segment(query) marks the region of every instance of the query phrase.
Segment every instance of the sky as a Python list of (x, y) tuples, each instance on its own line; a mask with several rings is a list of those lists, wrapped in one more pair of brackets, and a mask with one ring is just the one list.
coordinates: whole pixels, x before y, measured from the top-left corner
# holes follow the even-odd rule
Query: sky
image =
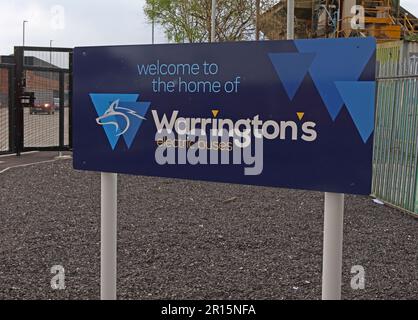
[(408, 10), (417, 17), (418, 17), (418, 0), (401, 0), (401, 5)]
[[(53, 46), (64, 47), (129, 44), (147, 44), (152, 42), (152, 29), (143, 12), (145, 0), (119, 0), (115, 1), (103, 0), (0, 0), (0, 54), (12, 54), (14, 45), (22, 45), (23, 39), (23, 20), (28, 20), (26, 27), (26, 46), (50, 46), (50, 40), (53, 40)], [(156, 43), (163, 43), (167, 41), (163, 31), (157, 27), (156, 33)]]
[[(54, 40), (53, 45), (59, 47), (66, 47), (104, 45), (133, 44), (146, 44), (151, 43), (151, 26), (147, 21), (143, 11), (145, 0), (118, 0), (114, 1), (106, 0), (0, 0), (0, 55), (13, 53), (13, 45), (22, 45), (23, 39), (22, 22), (27, 19), (26, 29), (26, 46), (49, 46), (50, 40)], [(418, 0), (401, 0), (401, 4), (418, 17)], [(165, 43), (167, 40), (161, 28), (157, 27), (155, 33), (156, 43)]]

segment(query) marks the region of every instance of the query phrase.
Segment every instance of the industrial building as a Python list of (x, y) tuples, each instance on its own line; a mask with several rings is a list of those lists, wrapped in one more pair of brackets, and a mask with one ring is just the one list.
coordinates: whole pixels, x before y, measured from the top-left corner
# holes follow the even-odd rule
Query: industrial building
[[(400, 0), (295, 0), (295, 38), (310, 38), (325, 37), (330, 38), (353, 37), (376, 37), (379, 42), (383, 42), (399, 40), (418, 40), (418, 18), (400, 5)], [(267, 40), (286, 39), (286, 23), (287, 1), (282, 0), (261, 15), (259, 19), (259, 28)]]

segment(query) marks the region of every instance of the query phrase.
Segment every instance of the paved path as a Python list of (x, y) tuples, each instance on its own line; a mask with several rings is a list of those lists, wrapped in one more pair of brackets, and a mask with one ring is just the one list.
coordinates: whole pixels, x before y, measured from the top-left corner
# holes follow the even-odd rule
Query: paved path
[[(27, 152), (29, 153), (24, 153), (19, 157), (14, 154), (8, 155), (0, 156), (0, 174), (12, 168), (17, 167), (23, 167), (34, 164), (47, 162), (56, 161), (59, 154), (58, 152)], [(69, 152), (63, 152), (62, 155), (66, 156), (70, 156), (72, 154)]]

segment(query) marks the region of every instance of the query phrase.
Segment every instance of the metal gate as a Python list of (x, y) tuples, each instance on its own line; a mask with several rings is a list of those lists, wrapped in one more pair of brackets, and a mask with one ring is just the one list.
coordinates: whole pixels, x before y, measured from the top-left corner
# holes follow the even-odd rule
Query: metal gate
[(16, 68), (15, 95), (16, 114), (15, 119), (16, 126), (15, 133), (16, 140), (15, 145), (15, 151), (19, 154), (20, 152), (37, 150), (44, 151), (50, 150), (63, 151), (71, 149), (71, 112), (72, 72), (72, 49), (31, 47), (15, 47), (14, 55)]
[(14, 74), (14, 64), (0, 64), (0, 154), (9, 153), (13, 151), (13, 147), (14, 143), (13, 138), (14, 136), (13, 131), (14, 103), (13, 94), (14, 90), (13, 86)]
[(418, 62), (409, 60), (401, 63), (392, 60), (380, 65), (378, 80), (378, 91), (376, 117), (375, 140), (373, 166), (374, 166), (373, 195), (392, 205), (414, 213), (418, 215)]

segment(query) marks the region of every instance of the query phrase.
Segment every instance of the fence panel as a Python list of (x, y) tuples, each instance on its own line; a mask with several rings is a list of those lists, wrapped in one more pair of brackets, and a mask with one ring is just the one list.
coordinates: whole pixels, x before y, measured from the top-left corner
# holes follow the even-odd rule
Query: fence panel
[(0, 64), (0, 154), (12, 152), (13, 146), (13, 139), (12, 135), (13, 131), (12, 119), (13, 115), (13, 83), (12, 85), (13, 78), (14, 66), (12, 65)]
[(418, 213), (417, 185), (418, 161), (418, 62), (412, 61), (399, 62), (395, 61), (388, 61), (378, 66), (378, 81), (375, 140), (373, 165), (374, 169), (373, 186), (373, 195), (390, 204), (414, 213)]

